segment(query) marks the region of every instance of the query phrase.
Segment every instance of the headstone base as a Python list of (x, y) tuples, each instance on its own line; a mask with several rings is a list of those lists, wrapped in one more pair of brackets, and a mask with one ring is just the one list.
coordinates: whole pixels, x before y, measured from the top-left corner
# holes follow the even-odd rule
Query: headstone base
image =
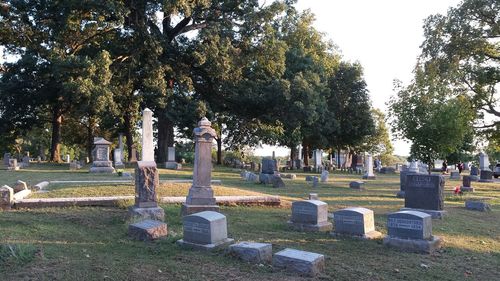
[(114, 173), (115, 171), (116, 170), (112, 167), (91, 167), (89, 172), (92, 173)]
[(472, 187), (461, 186), (460, 189), (460, 191), (465, 192), (474, 192), (474, 188)]
[(355, 235), (340, 233), (335, 232), (331, 232), (330, 235), (336, 237), (348, 237), (356, 239), (369, 240), (373, 240), (378, 239), (382, 237), (382, 233), (381, 233), (377, 231), (371, 231), (363, 235)]
[(167, 169), (178, 170), (182, 169), (182, 165), (176, 162), (165, 162), (165, 168)]
[(405, 191), (399, 191), (396, 195), (397, 198), (405, 198)]
[(493, 179), (479, 179), (478, 182), (482, 182), (491, 183), (493, 182)]
[(188, 205), (185, 203), (183, 203), (181, 209), (181, 216), (184, 216), (200, 212), (205, 211), (211, 211), (220, 212), (220, 209), (218, 205)]
[(225, 238), (225, 239), (214, 244), (199, 244), (186, 241), (182, 239), (176, 241), (176, 244), (184, 248), (189, 248), (193, 249), (206, 251), (210, 251), (226, 247), (227, 246), (234, 243), (234, 239), (229, 238)]
[(159, 221), (153, 220), (145, 220), (129, 225), (128, 232), (129, 237), (135, 240), (148, 241), (155, 240), (167, 236), (168, 232), (167, 228), (167, 224)]
[(471, 175), (469, 176), (471, 180), (472, 181), (479, 181), (479, 176), (475, 175)]
[(376, 176), (372, 175), (374, 176), (371, 176), (363, 175), (362, 179), (364, 179), (375, 180), (376, 178)]
[(272, 258), (272, 244), (268, 243), (243, 242), (242, 242), (231, 245), (229, 247), (230, 253), (245, 261), (255, 263), (262, 263), (271, 262)]
[(389, 247), (392, 247), (411, 252), (422, 253), (430, 254), (441, 247), (443, 243), (443, 239), (437, 236), (432, 236), (431, 240), (415, 239), (405, 239), (394, 237), (386, 236), (383, 241), (383, 244)]
[(128, 210), (128, 219), (132, 221), (144, 220), (148, 219), (160, 221), (164, 221), (165, 217), (164, 209), (160, 207), (156, 207), (142, 208), (134, 206), (130, 206)]
[(413, 208), (409, 208), (403, 207), (405, 208), (401, 208), (400, 211), (417, 211), (426, 213), (432, 216), (432, 219), (443, 219), (447, 212), (448, 211), (442, 210), (440, 211), (436, 210), (418, 209)]
[(316, 224), (312, 224), (298, 223), (290, 221), (286, 223), (292, 228), (295, 230), (301, 231), (312, 232), (324, 232), (331, 231), (333, 228), (333, 224), (329, 222), (323, 222)]

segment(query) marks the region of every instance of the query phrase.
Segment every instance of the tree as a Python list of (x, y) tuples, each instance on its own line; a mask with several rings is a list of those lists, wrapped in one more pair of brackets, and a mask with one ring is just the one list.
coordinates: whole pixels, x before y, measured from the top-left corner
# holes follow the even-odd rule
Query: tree
[(374, 133), (365, 137), (365, 140), (360, 150), (368, 152), (374, 155), (379, 155), (381, 161), (387, 165), (390, 165), (394, 161), (392, 156), (394, 149), (391, 142), (389, 134), (389, 130), (386, 125), (386, 121), (385, 114), (381, 110), (377, 109), (372, 109), (371, 112), (373, 119), (375, 123), (375, 128)]
[(475, 116), (470, 99), (465, 95), (459, 95), (455, 89), (451, 89), (436, 76), (428, 76), (422, 68), (417, 67), (414, 80), (409, 86), (403, 87), (400, 83), (396, 84), (397, 95), (391, 98), (389, 105), (389, 114), (392, 119), (391, 123), (393, 132), (398, 138), (405, 138), (412, 141), (410, 153), (412, 158), (421, 160), (429, 165), (429, 172), (436, 159), (442, 159), (452, 153), (457, 151), (472, 128), (472, 121)]
[[(471, 99), (472, 104), (478, 113), (478, 118), (476, 122), (476, 128), (488, 133), (500, 130), (500, 99), (497, 92), (500, 79), (500, 30), (499, 23), (500, 3), (496, 0), (464, 0), (458, 7), (449, 9), (447, 15), (432, 15), (426, 19), (424, 28), (425, 40), (422, 45), (422, 53), (419, 59), (421, 65), (433, 75), (438, 75), (442, 81), (451, 87), (462, 89)], [(484, 118), (488, 115), (491, 117), (491, 121)]]

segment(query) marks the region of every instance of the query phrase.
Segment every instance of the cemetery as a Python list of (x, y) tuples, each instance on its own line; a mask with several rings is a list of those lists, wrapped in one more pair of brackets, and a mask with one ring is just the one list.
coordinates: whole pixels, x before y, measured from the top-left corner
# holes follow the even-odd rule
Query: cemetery
[[(500, 280), (500, 98), (498, 91), (500, 37), (498, 25), (500, 6), (493, 0), (464, 0), (447, 10), (432, 8), (420, 21), (423, 39), (409, 82), (390, 76), (393, 92), (390, 97), (373, 82), (373, 62), (345, 55), (329, 34), (322, 31), (310, 7), (323, 7), (303, 1), (82, 1), (5, 1), (0, 6), (0, 280), (441, 280)], [(375, 69), (384, 75), (400, 55), (379, 53)], [(336, 10), (337, 5), (352, 5), (332, 2), (324, 10)], [(410, 19), (408, 10), (400, 23)], [(395, 43), (382, 42), (386, 49)], [(374, 12), (381, 13), (386, 2)], [(405, 11), (398, 7), (391, 14)], [(347, 21), (345, 29), (355, 27)]]

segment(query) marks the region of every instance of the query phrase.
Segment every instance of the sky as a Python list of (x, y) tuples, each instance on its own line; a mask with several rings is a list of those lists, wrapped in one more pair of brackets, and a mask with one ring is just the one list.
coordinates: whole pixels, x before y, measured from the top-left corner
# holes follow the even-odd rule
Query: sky
[[(449, 7), (456, 7), (461, 2), (457, 0), (313, 0), (299, 0), (296, 6), (299, 10), (310, 9), (316, 17), (314, 25), (316, 29), (325, 34), (325, 38), (332, 41), (340, 50), (345, 60), (353, 62), (358, 60), (364, 69), (364, 76), (371, 98), (373, 107), (378, 108), (385, 112), (387, 108), (386, 104), (393, 93), (393, 79), (398, 79), (406, 83), (410, 82), (415, 64), (420, 51), (419, 47), (424, 40), (423, 29), (424, 19), (433, 14), (446, 14)], [(400, 140), (393, 140), (396, 155), (408, 156), (410, 144)], [(284, 156), (288, 154), (289, 150), (282, 148), (273, 148), (265, 146), (255, 151), (257, 155), (270, 155), (270, 151), (275, 150), (277, 155)]]

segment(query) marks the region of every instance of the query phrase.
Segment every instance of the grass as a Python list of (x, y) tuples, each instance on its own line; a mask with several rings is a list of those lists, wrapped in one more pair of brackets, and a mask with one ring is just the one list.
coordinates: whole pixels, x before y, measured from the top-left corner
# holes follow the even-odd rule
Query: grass
[[(174, 242), (183, 236), (179, 205), (164, 205), (169, 231), (168, 239), (150, 243), (132, 241), (127, 238), (126, 208), (50, 208), (4, 212), (0, 214), (0, 280), (264, 280), (494, 280), (500, 280), (500, 183), (473, 183), (476, 193), (459, 197), (450, 192), (460, 181), (446, 181), (445, 208), (449, 212), (444, 220), (433, 220), (433, 234), (444, 237), (445, 245), (442, 251), (432, 255), (405, 253), (386, 248), (378, 241), (361, 241), (335, 238), (323, 233), (305, 233), (288, 230), (286, 223), (290, 215), (289, 203), (280, 208), (262, 207), (222, 207), (221, 211), (227, 216), (229, 236), (238, 241), (256, 241), (273, 243), (273, 253), (288, 247), (321, 253), (326, 256), (325, 272), (314, 279), (305, 278), (274, 269), (268, 265), (258, 266), (236, 260), (224, 252), (204, 253), (180, 249)], [(349, 181), (361, 179), (359, 175), (332, 173), (328, 183), (322, 183), (314, 190), (311, 184), (305, 182), (306, 173), (298, 173), (296, 181), (286, 180), (287, 188), (279, 189), (241, 181), (237, 172), (231, 169), (216, 167), (212, 177), (223, 181), (223, 186), (214, 186), (216, 195), (275, 194), (289, 201), (305, 198), (309, 192), (318, 193), (321, 199), (329, 204), (330, 211), (350, 206), (363, 206), (374, 210), (376, 229), (386, 234), (387, 213), (395, 211), (403, 206), (403, 200), (395, 197), (399, 184), (399, 175), (381, 175), (374, 181), (365, 181), (366, 191), (355, 191), (348, 188)], [(91, 175), (82, 171), (70, 172), (63, 167), (39, 165), (22, 172), (0, 171), (0, 184), (23, 179), (37, 181), (48, 179), (118, 179), (115, 175)], [(132, 185), (75, 185), (51, 184), (48, 192), (36, 196), (95, 196), (103, 194), (124, 195), (133, 193)], [(486, 214), (463, 209), (464, 200), (471, 197), (490, 197), (493, 211)], [(185, 196), (190, 184), (168, 184), (159, 188), (160, 196)], [(188, 168), (181, 171), (160, 170), (162, 179), (190, 178), (193, 172)], [(12, 247), (19, 259), (14, 257), (8, 245)]]

